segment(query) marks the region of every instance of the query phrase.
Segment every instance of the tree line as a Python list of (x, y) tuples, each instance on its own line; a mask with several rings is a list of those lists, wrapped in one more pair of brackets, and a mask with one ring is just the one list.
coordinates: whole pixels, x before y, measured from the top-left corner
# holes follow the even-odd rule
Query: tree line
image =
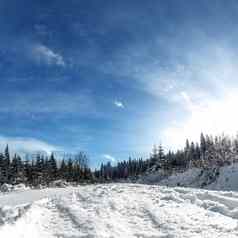
[(116, 166), (112, 166), (112, 165), (109, 161), (105, 164), (102, 163), (100, 169), (95, 171), (94, 176), (95, 174), (95, 179), (98, 181), (113, 181), (119, 179), (126, 179), (130, 177), (135, 177), (145, 172), (148, 168), (148, 160), (143, 160), (142, 158), (138, 159), (133, 159), (129, 158), (129, 160), (125, 160), (120, 162), (118, 162)]
[(136, 159), (129, 158), (128, 160), (120, 161), (114, 166), (110, 162), (102, 163), (100, 167), (93, 172), (90, 170), (88, 156), (83, 152), (78, 153), (64, 159), (57, 159), (53, 152), (50, 156), (37, 154), (35, 159), (23, 159), (16, 153), (11, 159), (8, 146), (7, 145), (3, 153), (0, 153), (0, 184), (7, 183), (13, 184), (22, 183), (35, 186), (40, 184), (45, 185), (49, 185), (52, 181), (60, 179), (70, 182), (97, 182), (114, 181), (131, 178), (136, 179), (145, 173), (155, 172), (159, 170), (171, 175), (175, 171), (183, 171), (192, 167), (205, 168), (219, 167), (233, 163), (238, 162), (238, 137), (232, 138), (224, 135), (212, 137), (214, 136), (201, 134), (199, 143), (187, 140), (183, 149), (175, 151), (169, 150), (166, 153), (162, 145), (154, 146), (150, 155), (147, 159), (140, 158)]
[(101, 165), (100, 169), (95, 172), (95, 177), (101, 181), (108, 181), (120, 179), (134, 178), (134, 179), (146, 172), (152, 172), (162, 170), (167, 174), (171, 174), (175, 171), (183, 171), (189, 168), (194, 167), (207, 169), (214, 167), (219, 167), (233, 163), (238, 162), (238, 136), (234, 138), (225, 135), (217, 136), (205, 135), (201, 132), (200, 141), (196, 143), (187, 139), (184, 148), (176, 151), (170, 150), (166, 153), (162, 145), (154, 145), (149, 158), (144, 160), (142, 159), (130, 159), (127, 161), (118, 162), (117, 165), (112, 166), (110, 162)]
[(0, 184), (6, 183), (13, 184), (23, 183), (29, 185), (36, 186), (40, 184), (43, 185), (48, 185), (53, 181), (60, 179), (65, 180), (69, 182), (78, 182), (91, 181), (92, 177), (92, 173), (89, 167), (88, 162), (88, 158), (86, 154), (82, 152), (78, 153), (73, 156), (66, 159), (58, 160), (55, 157), (53, 153), (49, 156), (37, 154), (35, 159), (22, 159), (20, 155), (15, 154), (11, 159), (8, 146), (6, 146), (4, 153), (0, 153)]

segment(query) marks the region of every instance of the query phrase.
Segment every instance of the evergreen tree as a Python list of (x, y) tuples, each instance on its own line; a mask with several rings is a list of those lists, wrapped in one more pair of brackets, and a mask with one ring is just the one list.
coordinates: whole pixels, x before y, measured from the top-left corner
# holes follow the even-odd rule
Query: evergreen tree
[(206, 158), (205, 157), (206, 147), (206, 141), (204, 136), (203, 133), (201, 133), (200, 138), (200, 147), (202, 159)]
[(59, 170), (60, 178), (64, 179), (65, 177), (66, 179), (67, 170), (67, 166), (64, 159), (61, 161), (60, 169)]
[(5, 176), (4, 169), (5, 171), (4, 164), (4, 157), (2, 153), (0, 153), (0, 184), (2, 184), (3, 183), (5, 179), (4, 174)]
[(154, 144), (150, 158), (151, 166), (156, 165), (157, 165), (159, 159), (158, 150), (157, 146), (155, 145)]
[(10, 171), (10, 157), (8, 145), (7, 145), (4, 152), (4, 157), (3, 170), (3, 174), (4, 182), (8, 182), (9, 181)]
[(51, 153), (48, 163), (48, 171), (50, 180), (53, 181), (53, 180), (57, 179), (57, 164), (53, 153)]

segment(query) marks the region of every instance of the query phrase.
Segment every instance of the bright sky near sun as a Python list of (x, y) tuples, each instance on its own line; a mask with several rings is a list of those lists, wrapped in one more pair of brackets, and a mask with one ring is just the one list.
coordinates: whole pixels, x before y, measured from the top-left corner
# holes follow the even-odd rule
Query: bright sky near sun
[(88, 1), (28, 0), (17, 1), (1, 0), (0, 5), (0, 80), (1, 84), (0, 105), (0, 149), (8, 143), (12, 150), (22, 152), (40, 150), (50, 151), (55, 150), (75, 151), (84, 150), (89, 154), (93, 167), (104, 161), (113, 162), (135, 156), (148, 156), (153, 143), (161, 143), (170, 148), (182, 147), (186, 138), (197, 140), (201, 132), (215, 134), (226, 133), (234, 135), (238, 132), (238, 81), (237, 77), (238, 73), (238, 5), (237, 1), (188, 1), (156, 0)]

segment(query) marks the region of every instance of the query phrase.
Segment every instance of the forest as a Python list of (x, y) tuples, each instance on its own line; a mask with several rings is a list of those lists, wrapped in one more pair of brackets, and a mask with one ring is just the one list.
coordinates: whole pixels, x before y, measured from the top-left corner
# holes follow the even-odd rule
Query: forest
[(49, 185), (50, 182), (57, 180), (64, 180), (68, 182), (83, 183), (108, 182), (129, 179), (135, 180), (142, 174), (162, 170), (169, 175), (176, 171), (184, 171), (189, 168), (193, 167), (202, 168), (208, 168), (219, 167), (233, 163), (238, 162), (238, 137), (233, 138), (225, 135), (217, 136), (212, 136), (201, 134), (199, 143), (191, 142), (187, 139), (183, 149), (175, 151), (165, 151), (162, 145), (154, 145), (153, 149), (148, 158), (138, 158), (134, 159), (130, 158), (127, 160), (118, 161), (116, 165), (112, 165), (109, 161), (105, 164), (102, 163), (101, 166), (93, 171), (90, 167), (89, 158), (86, 153), (82, 152), (77, 153), (67, 158), (58, 158), (52, 153), (49, 155), (36, 154), (35, 158), (23, 158), (19, 155), (15, 154), (11, 157), (8, 144), (3, 153), (0, 153), (0, 184), (6, 183), (13, 184), (23, 183), (27, 185), (35, 186), (40, 185)]

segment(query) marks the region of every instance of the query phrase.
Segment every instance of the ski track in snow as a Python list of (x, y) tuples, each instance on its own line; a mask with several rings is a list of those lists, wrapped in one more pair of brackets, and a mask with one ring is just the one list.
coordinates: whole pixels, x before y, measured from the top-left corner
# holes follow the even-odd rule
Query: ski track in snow
[(183, 237), (222, 237), (238, 237), (238, 193), (234, 192), (221, 192), (177, 187), (173, 188), (169, 188), (161, 186), (156, 186), (129, 184), (110, 184), (106, 185), (95, 185), (81, 186), (76, 188), (56, 189), (30, 190), (17, 193), (12, 193), (4, 195), (0, 195), (0, 237), (13, 238), (40, 238), (44, 237), (48, 238), (52, 237), (63, 238), (76, 238), (80, 237), (89, 238), (100, 237), (104, 238), (121, 237), (153, 238), (160, 237), (164, 238)]

